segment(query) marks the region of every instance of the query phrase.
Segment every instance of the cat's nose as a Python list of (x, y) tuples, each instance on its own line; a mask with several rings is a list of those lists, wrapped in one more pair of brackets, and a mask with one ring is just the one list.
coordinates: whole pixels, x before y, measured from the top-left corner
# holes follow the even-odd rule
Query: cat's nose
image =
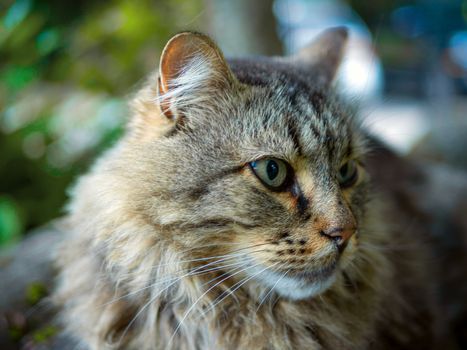
[(325, 230), (320, 231), (321, 235), (325, 236), (329, 238), (336, 243), (339, 248), (339, 249), (343, 249), (347, 245), (348, 241), (352, 236), (355, 232), (356, 230), (355, 226), (351, 226), (339, 227), (335, 227)]

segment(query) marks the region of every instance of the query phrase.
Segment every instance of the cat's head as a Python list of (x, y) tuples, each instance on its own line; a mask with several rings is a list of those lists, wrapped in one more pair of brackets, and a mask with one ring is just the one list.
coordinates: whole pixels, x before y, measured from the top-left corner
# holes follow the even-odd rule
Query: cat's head
[(243, 279), (275, 290), (278, 294), (295, 299), (307, 298), (327, 289), (358, 252), (359, 231), (364, 220), (367, 182), (363, 160), (365, 142), (352, 115), (352, 110), (338, 100), (332, 91), (331, 84), (340, 63), (347, 37), (346, 29), (337, 28), (326, 31), (297, 55), (285, 58), (260, 58), (226, 61), (218, 47), (206, 36), (195, 33), (181, 33), (172, 38), (165, 47), (161, 58), (159, 72), (137, 96), (133, 104), (135, 113), (127, 139), (134, 145), (133, 154), (136, 164), (126, 164), (136, 177), (144, 167), (144, 179), (139, 182), (141, 211), (158, 230), (159, 239), (166, 240), (182, 261), (193, 261), (199, 269), (201, 263), (227, 273), (224, 284)]

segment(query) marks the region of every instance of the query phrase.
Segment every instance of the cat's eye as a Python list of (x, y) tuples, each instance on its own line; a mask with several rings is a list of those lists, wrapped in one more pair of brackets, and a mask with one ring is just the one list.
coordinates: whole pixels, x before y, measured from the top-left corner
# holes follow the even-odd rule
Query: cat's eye
[(249, 163), (249, 164), (255, 175), (269, 188), (277, 191), (283, 188), (289, 178), (289, 167), (285, 161), (275, 158), (265, 158), (255, 161)]
[(356, 162), (352, 160), (349, 160), (349, 161), (342, 165), (337, 175), (337, 179), (341, 187), (344, 188), (350, 187), (356, 183), (358, 179), (358, 168)]

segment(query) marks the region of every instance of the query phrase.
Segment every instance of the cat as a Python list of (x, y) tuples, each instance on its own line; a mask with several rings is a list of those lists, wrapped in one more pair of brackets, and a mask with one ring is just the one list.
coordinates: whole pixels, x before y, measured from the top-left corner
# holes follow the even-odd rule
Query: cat
[(81, 177), (73, 189), (66, 222), (69, 231), (56, 260), (59, 271), (54, 299), (67, 332), (85, 349), (427, 349), (439, 347), (445, 334), (436, 299), (429, 246), (422, 234), (403, 225), (391, 198), (376, 190), (367, 164), (374, 142), (363, 130), (356, 108), (339, 98), (332, 84), (345, 50), (348, 34), (345, 28), (330, 28), (293, 57), (264, 57), (226, 60), (214, 42), (204, 34), (185, 32), (172, 37), (162, 52), (158, 73), (151, 75), (132, 101), (132, 115), (123, 138), (99, 159), (88, 174)]

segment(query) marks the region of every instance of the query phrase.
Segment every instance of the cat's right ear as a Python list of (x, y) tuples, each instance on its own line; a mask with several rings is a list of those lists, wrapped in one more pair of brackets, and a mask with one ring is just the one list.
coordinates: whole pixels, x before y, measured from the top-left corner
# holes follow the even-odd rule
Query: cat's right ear
[(334, 27), (326, 30), (320, 34), (309, 44), (303, 48), (296, 54), (289, 58), (293, 63), (299, 65), (312, 76), (316, 85), (325, 89), (332, 83), (341, 63), (342, 59), (344, 55), (348, 38), (348, 30), (344, 27)]
[(179, 122), (184, 117), (183, 112), (191, 107), (206, 105), (215, 93), (227, 88), (233, 84), (235, 80), (219, 48), (210, 38), (202, 34), (190, 32), (185, 32), (176, 35), (167, 43), (163, 51), (160, 62), (158, 82), (158, 102), (164, 115), (175, 122)]

